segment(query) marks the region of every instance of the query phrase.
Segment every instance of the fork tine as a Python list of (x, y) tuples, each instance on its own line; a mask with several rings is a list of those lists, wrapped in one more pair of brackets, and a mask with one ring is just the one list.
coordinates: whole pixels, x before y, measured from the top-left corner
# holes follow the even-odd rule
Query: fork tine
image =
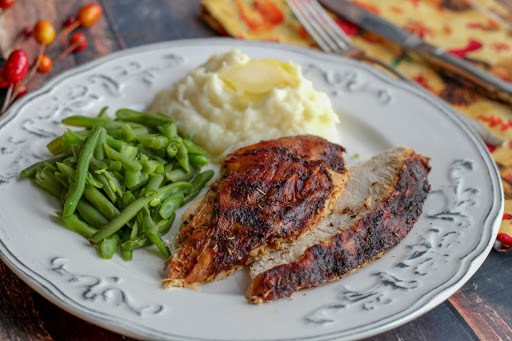
[(314, 11), (319, 20), (324, 24), (323, 27), (325, 31), (336, 43), (340, 49), (345, 50), (351, 49), (355, 47), (352, 43), (350, 38), (346, 34), (329, 15), (325, 9), (319, 4), (317, 0), (306, 0)]
[(324, 51), (331, 52), (336, 52), (336, 47), (332, 45), (331, 39), (328, 39), (323, 32), (320, 27), (316, 22), (309, 14), (301, 0), (286, 0), (287, 3), (306, 30), (317, 43)]

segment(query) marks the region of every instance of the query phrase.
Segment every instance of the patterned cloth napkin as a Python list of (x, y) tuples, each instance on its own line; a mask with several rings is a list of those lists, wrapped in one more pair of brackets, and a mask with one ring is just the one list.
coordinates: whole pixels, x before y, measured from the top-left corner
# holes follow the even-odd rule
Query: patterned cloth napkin
[[(433, 45), (441, 47), (453, 54), (472, 62), (505, 80), (512, 81), (512, 10), (505, 5), (506, 0), (502, 3), (495, 0), (350, 0), (370, 11), (417, 35)], [(488, 146), (500, 170), (506, 199), (504, 217), (499, 231), (512, 239), (512, 106), (494, 101), (438, 73), (429, 65), (395, 44), (373, 33), (368, 32), (349, 22), (335, 17), (336, 22), (352, 39), (355, 45), (364, 50), (367, 54), (392, 65), (453, 106), (457, 110), (482, 123), (497, 136), (509, 142), (506, 146)], [(201, 17), (213, 28), (223, 35), (246, 39), (279, 42), (314, 48), (319, 48), (301, 25), (283, 0), (202, 0)], [(498, 241), (494, 246), (499, 250), (512, 250)]]

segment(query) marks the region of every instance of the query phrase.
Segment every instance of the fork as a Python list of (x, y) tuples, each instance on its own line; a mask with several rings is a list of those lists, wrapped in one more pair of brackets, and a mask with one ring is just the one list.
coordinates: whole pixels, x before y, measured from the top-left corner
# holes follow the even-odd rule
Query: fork
[(347, 35), (334, 21), (327, 13), (321, 5), (315, 0), (285, 0), (295, 15), (310, 35), (321, 48), (325, 52), (337, 54), (347, 57), (369, 62), (380, 66), (387, 70), (399, 78), (405, 81), (410, 81), (410, 79), (395, 68), (385, 63), (378, 59), (369, 56), (362, 50), (355, 46)]
[[(380, 60), (367, 55), (364, 51), (355, 46), (347, 35), (334, 21), (320, 4), (315, 0), (286, 0), (287, 4), (306, 30), (323, 51), (378, 65), (423, 93), (427, 92), (423, 87), (390, 65), (385, 63)], [(474, 120), (455, 110), (453, 110), (461, 120), (472, 127), (482, 139), (485, 142), (491, 145), (504, 145), (506, 142), (493, 134), (481, 123)]]

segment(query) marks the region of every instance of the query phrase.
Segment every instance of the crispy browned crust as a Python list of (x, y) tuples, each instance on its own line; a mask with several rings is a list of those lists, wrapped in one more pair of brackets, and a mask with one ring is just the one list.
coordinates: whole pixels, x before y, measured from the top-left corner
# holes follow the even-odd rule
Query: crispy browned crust
[(272, 148), (277, 147), (284, 148), (297, 155), (306, 158), (311, 161), (323, 161), (329, 169), (339, 173), (346, 173), (346, 165), (343, 156), (345, 149), (341, 146), (330, 142), (320, 137), (312, 135), (299, 135), (301, 136), (285, 137), (272, 140), (262, 141), (256, 144), (241, 148), (226, 157), (225, 165), (229, 169), (232, 160), (250, 152), (264, 148)]
[(314, 287), (337, 279), (379, 257), (384, 253), (395, 246), (406, 236), (421, 214), (423, 205), (429, 190), (427, 176), (430, 169), (427, 158), (414, 154), (405, 161), (399, 172), (395, 186), (387, 197), (377, 207), (374, 211), (364, 216), (351, 227), (335, 235), (328, 241), (312, 246), (305, 251), (304, 255), (294, 262), (277, 266), (256, 276), (247, 292), (247, 298), (250, 303), (256, 304), (290, 296), (296, 291), (303, 288)]
[(342, 188), (349, 175), (342, 166), (343, 174), (331, 170), (323, 160), (328, 157), (337, 158), (338, 163), (344, 165), (341, 147), (331, 148), (332, 144), (319, 137), (299, 137), (276, 140), (282, 143), (266, 141), (236, 151), (227, 157), (222, 178), (214, 184), (192, 216), (184, 220), (178, 238), (178, 248), (165, 265), (170, 268), (168, 277), (164, 282), (164, 287), (179, 286), (193, 286), (225, 277), (259, 254), (277, 249), (282, 241), (289, 241), (294, 239), (324, 218), (339, 198)]

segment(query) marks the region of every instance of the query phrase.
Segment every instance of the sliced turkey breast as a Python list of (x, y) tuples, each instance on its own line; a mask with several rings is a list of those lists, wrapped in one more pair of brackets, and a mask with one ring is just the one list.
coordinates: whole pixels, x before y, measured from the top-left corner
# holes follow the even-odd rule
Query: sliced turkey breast
[(264, 255), (251, 265), (250, 273), (253, 280), (247, 292), (248, 302), (256, 304), (290, 296), (299, 289), (313, 287), (336, 280), (343, 276), (376, 259), (395, 246), (406, 236), (419, 217), (429, 189), (427, 176), (430, 169), (426, 157), (416, 154), (411, 148), (397, 147), (379, 154), (361, 165), (350, 168), (351, 176), (339, 201), (331, 214), (298, 238), (281, 249)]

